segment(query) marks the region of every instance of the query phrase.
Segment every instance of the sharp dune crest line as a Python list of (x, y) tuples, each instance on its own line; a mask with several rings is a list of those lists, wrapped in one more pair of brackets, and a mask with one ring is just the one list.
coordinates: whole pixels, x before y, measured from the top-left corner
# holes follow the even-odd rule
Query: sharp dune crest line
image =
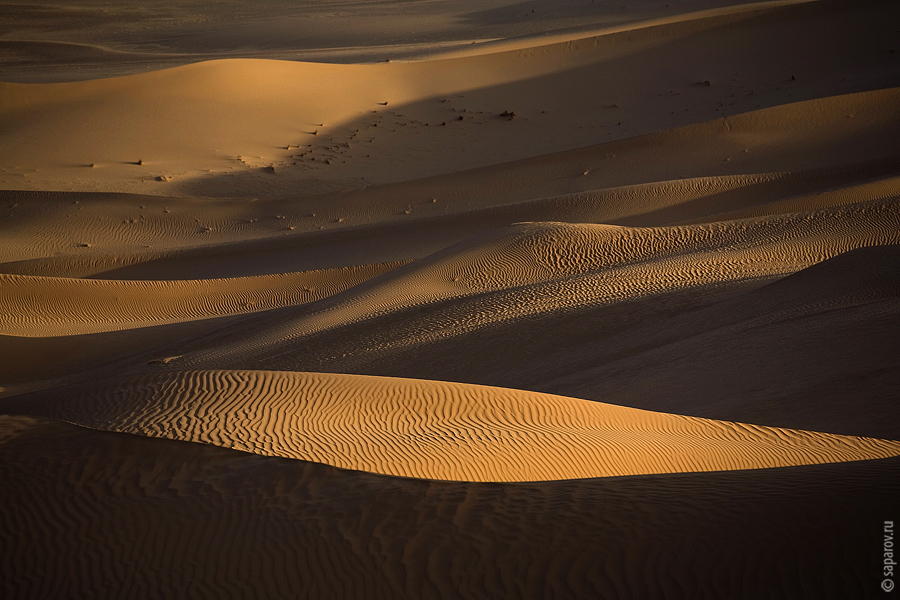
[(7, 400), (7, 412), (44, 416), (99, 429), (217, 445), (263, 455), (287, 457), (380, 474), (431, 479), (494, 482), (554, 480), (645, 474), (765, 468), (871, 459), (900, 455), (900, 442), (747, 425), (658, 413), (532, 392), (442, 382), (362, 376), (255, 371), (198, 371), (158, 373), (119, 380), (91, 389), (69, 392), (61, 390)]

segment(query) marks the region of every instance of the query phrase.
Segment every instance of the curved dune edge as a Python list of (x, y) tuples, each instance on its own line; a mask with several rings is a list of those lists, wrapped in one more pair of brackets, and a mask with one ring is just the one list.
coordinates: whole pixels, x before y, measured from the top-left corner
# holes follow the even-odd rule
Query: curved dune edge
[(253, 277), (221, 279), (159, 281), (94, 280), (25, 276), (0, 274), (0, 334), (39, 337), (92, 333), (182, 322), (220, 316), (254, 312), (286, 306), (304, 304), (330, 296), (393, 269), (397, 264), (386, 263), (326, 270)]
[(508, 484), (434, 482), (343, 471), (315, 463), (258, 456), (207, 445), (96, 431), (42, 418), (0, 416), (0, 473), (4, 544), (0, 544), (0, 595), (6, 598), (152, 598), (279, 599), (328, 597), (353, 598), (419, 599), (424, 598), (604, 598), (659, 599), (666, 589), (690, 598), (865, 598), (872, 582), (872, 515), (893, 514), (900, 488), (900, 459), (761, 470)]
[(658, 413), (540, 393), (444, 382), (351, 375), (258, 371), (191, 371), (148, 374), (72, 390), (54, 390), (9, 399), (6, 412), (42, 416), (103, 430), (210, 444), (263, 455), (287, 457), (386, 475), (442, 480), (497, 482), (559, 480), (630, 475), (768, 468), (883, 458), (900, 455), (900, 442), (765, 427)]
[[(287, 362), (288, 357), (306, 352), (300, 341), (311, 336), (389, 314), (433, 306), (449, 301), (469, 299), (473, 310), (442, 323), (439, 335), (447, 336), (503, 320), (642, 298), (654, 294), (780, 277), (856, 247), (900, 242), (900, 200), (886, 200), (786, 215), (698, 225), (648, 228), (545, 222), (517, 224), (469, 239), (334, 296), (308, 310), (272, 317), (262, 314), (237, 337), (182, 354), (177, 366), (183, 369), (256, 368), (303, 371)], [(503, 305), (478, 305), (490, 294), (509, 294)]]
[[(726, 86), (701, 90), (693, 76), (678, 83), (684, 94), (677, 107), (684, 111), (650, 109), (648, 90), (629, 85), (622, 98), (607, 96), (596, 104), (579, 103), (570, 110), (539, 112), (560, 100), (545, 91), (567, 85), (604, 89), (610, 79), (643, 67), (633, 56), (645, 53), (667, 71), (693, 58), (697, 32), (718, 33), (709, 40), (725, 53), (747, 49), (720, 36), (727, 27), (758, 29), (764, 25), (744, 16), (699, 18), (681, 16), (688, 22), (550, 44), (538, 37), (534, 48), (428, 61), (361, 64), (329, 64), (257, 59), (221, 59), (121, 77), (55, 84), (0, 83), (0, 115), (6, 140), (0, 158), (17, 167), (0, 178), (8, 189), (55, 189), (140, 192), (168, 196), (192, 195), (232, 197), (295, 193), (300, 185), (308, 193), (356, 189), (360, 186), (409, 180), (405, 162), (415, 156), (420, 174), (438, 175), (658, 132), (706, 122), (713, 124), (689, 131), (721, 134), (719, 143), (706, 149), (701, 164), (735, 160), (726, 171), (732, 172), (752, 157), (738, 157), (753, 140), (754, 150), (772, 151), (770, 139), (804, 139), (807, 132), (828, 133), (828, 143), (852, 130), (858, 133), (881, 107), (863, 105), (849, 124), (845, 113), (838, 119), (829, 119), (825, 127), (796, 127), (808, 116), (817, 122), (828, 111), (828, 96), (857, 91), (840, 84), (786, 96), (760, 87), (784, 83), (767, 73), (755, 73), (756, 98), (733, 103), (734, 89), (710, 103)], [(498, 127), (500, 112), (523, 104), (522, 93), (547, 98), (540, 108), (529, 100), (534, 132)], [(751, 5), (748, 10), (787, 11), (786, 19), (798, 18), (798, 28), (818, 17), (839, 25), (844, 22), (831, 3), (810, 2), (811, 14), (793, 15), (787, 4)], [(460, 122), (454, 130), (433, 128), (465, 115), (450, 112), (439, 99), (454, 95), (469, 95), (461, 111), (474, 111), (476, 95), (483, 118)], [(808, 104), (732, 122), (720, 118), (795, 101)], [(465, 131), (474, 152), (451, 152), (458, 133)], [(720, 80), (727, 74), (720, 69), (704, 69), (702, 76)], [(758, 137), (741, 136), (742, 121), (756, 128)], [(894, 81), (867, 81), (867, 88), (885, 88)], [(603, 127), (603, 135), (585, 133), (581, 126)], [(676, 46), (665, 55), (656, 37)], [(889, 127), (893, 122), (892, 105), (887, 116), (877, 117)], [(747, 15), (748, 6), (725, 9)], [(55, 132), (52, 136), (35, 136), (35, 130)], [(656, 94), (672, 90), (669, 80)], [(603, 162), (586, 170), (604, 171)], [(787, 123), (773, 123), (788, 113)], [(781, 40), (785, 52), (793, 43)]]

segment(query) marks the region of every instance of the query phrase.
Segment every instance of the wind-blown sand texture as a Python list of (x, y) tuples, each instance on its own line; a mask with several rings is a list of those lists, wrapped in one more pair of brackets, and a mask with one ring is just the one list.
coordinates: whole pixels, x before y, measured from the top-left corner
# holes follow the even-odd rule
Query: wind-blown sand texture
[(426, 598), (875, 598), (881, 593), (882, 529), (900, 499), (900, 79), (899, 4), (890, 1), (640, 2), (469, 0), (458, 2), (157, 2), (136, 5), (0, 4), (0, 367), (0, 593), (3, 597)]
[(900, 443), (752, 426), (656, 413), (563, 397), (471, 385), (348, 375), (231, 371), (162, 373), (91, 386), (86, 394), (56, 390), (8, 401), (6, 410), (49, 417), (97, 429), (211, 444), (263, 455), (287, 457), (380, 474), (441, 480), (486, 481), (540, 481), (645, 474), (763, 468), (900, 456)]

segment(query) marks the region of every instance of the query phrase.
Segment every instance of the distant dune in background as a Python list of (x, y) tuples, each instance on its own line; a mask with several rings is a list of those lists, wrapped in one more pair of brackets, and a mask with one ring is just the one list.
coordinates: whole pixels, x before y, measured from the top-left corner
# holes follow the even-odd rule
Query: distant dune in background
[(655, 2), (527, 2), (230, 2), (0, 5), (0, 324), (0, 567), (3, 597), (428, 598), (882, 598), (882, 530), (900, 500), (900, 44), (897, 2)]

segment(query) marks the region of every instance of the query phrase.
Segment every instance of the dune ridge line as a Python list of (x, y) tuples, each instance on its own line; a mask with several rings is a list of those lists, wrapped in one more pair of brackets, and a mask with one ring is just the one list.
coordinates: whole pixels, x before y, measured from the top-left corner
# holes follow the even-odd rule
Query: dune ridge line
[(900, 455), (900, 442), (791, 430), (665, 414), (533, 392), (443, 382), (366, 376), (258, 371), (197, 371), (154, 373), (71, 390), (60, 389), (8, 399), (4, 403), (7, 412), (43, 416), (98, 429), (211, 444), (268, 456), (293, 458), (386, 475), (442, 480), (497, 482), (556, 480), (646, 474), (764, 468), (882, 458)]

